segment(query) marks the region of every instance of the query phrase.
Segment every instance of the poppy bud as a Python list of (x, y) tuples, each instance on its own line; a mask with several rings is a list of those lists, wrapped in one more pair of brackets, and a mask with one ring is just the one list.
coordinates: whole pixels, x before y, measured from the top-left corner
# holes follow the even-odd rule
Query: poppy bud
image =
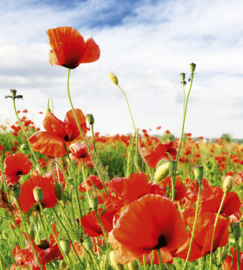
[(229, 176), (228, 176), (224, 179), (223, 186), (222, 188), (225, 193), (228, 193), (233, 187), (234, 182), (233, 177)]
[(19, 198), (21, 194), (21, 190), (18, 184), (18, 187), (13, 189), (12, 191), (11, 189), (11, 194), (17, 201), (18, 199)]
[(12, 95), (13, 99), (17, 98), (16, 97), (17, 90), (13, 89), (10, 89), (10, 91)]
[(138, 270), (139, 268), (139, 266), (136, 260), (133, 261), (127, 264), (128, 265), (128, 269), (131, 270)]
[(119, 263), (115, 258), (114, 255), (114, 251), (111, 251), (110, 256), (110, 260), (112, 265), (115, 269), (116, 270), (122, 270), (124, 269), (124, 265)]
[(44, 198), (43, 192), (41, 187), (35, 187), (33, 190), (34, 199), (38, 202), (42, 202), (42, 201)]
[(5, 240), (8, 240), (9, 236), (8, 233), (7, 233), (4, 231), (2, 231), (2, 235)]
[(173, 172), (174, 172), (176, 164), (176, 161), (170, 160), (169, 162), (170, 168), (169, 169), (171, 175)]
[(196, 64), (192, 63), (189, 65), (191, 73), (194, 73), (196, 66)]
[(112, 73), (110, 73), (108, 74), (111, 81), (112, 82), (117, 85), (118, 85), (118, 79), (116, 75)]
[(59, 242), (64, 254), (67, 255), (68, 255), (70, 251), (70, 247), (69, 240), (67, 239), (61, 239), (63, 240), (59, 240), (61, 241)]
[(90, 199), (90, 207), (93, 209), (97, 210), (99, 204), (97, 196), (91, 196)]
[(55, 193), (58, 200), (62, 200), (63, 196), (63, 193), (61, 185), (58, 183), (57, 182), (54, 186)]
[(185, 75), (187, 74), (184, 73), (182, 73), (180, 74), (182, 81), (185, 81)]
[(134, 164), (137, 170), (138, 169), (140, 172), (142, 169), (143, 165), (143, 161), (141, 156), (140, 153), (139, 154), (138, 152), (134, 154), (133, 161), (134, 159)]
[(170, 170), (170, 161), (169, 163), (168, 161), (164, 163), (158, 167), (157, 168), (154, 175), (154, 183), (159, 182), (168, 176), (169, 176)]
[(91, 114), (87, 114), (86, 117), (87, 122), (91, 125), (95, 124), (94, 123), (94, 116)]
[(84, 242), (82, 242), (84, 247), (88, 250), (92, 250), (93, 246), (93, 244), (90, 237), (88, 236), (86, 236), (82, 241)]
[(235, 240), (239, 240), (238, 239), (241, 235), (241, 228), (239, 224), (240, 223), (235, 222), (233, 223), (232, 224), (231, 222), (230, 227), (232, 231), (233, 236)]
[(193, 167), (195, 178), (197, 180), (200, 182), (202, 181), (203, 177), (203, 166), (199, 165), (197, 165)]

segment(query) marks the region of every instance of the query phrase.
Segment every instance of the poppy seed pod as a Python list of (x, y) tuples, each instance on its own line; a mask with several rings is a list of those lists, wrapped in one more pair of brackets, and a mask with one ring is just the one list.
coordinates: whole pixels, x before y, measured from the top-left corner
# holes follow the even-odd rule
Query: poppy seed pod
[(68, 255), (70, 251), (70, 247), (69, 240), (67, 239), (61, 239), (63, 240), (59, 240), (61, 241), (59, 242), (64, 254), (67, 255)]
[(230, 228), (231, 228), (233, 236), (235, 240), (239, 240), (238, 239), (241, 235), (241, 228), (238, 222), (235, 222), (230, 224)]
[(44, 198), (43, 192), (41, 187), (35, 187), (33, 190), (34, 199), (38, 202), (42, 202)]
[(203, 166), (199, 165), (197, 165), (193, 167), (194, 175), (195, 175), (195, 179), (199, 181), (200, 182), (202, 181), (203, 177)]
[(184, 73), (182, 73), (180, 74), (182, 81), (185, 81), (185, 75), (187, 74)]
[(24, 151), (24, 150), (28, 149), (27, 148), (26, 144), (22, 144), (20, 147), (20, 150)]
[(222, 188), (224, 192), (228, 193), (233, 187), (234, 182), (233, 177), (229, 176), (227, 176), (224, 181), (223, 183), (223, 187)]
[(117, 85), (118, 85), (118, 79), (116, 75), (112, 73), (110, 73), (108, 74), (111, 81), (112, 82)]
[(86, 236), (82, 241), (84, 242), (82, 242), (84, 247), (88, 250), (92, 250), (93, 246), (93, 244), (91, 238), (88, 236)]
[(58, 200), (62, 200), (63, 196), (63, 193), (61, 185), (58, 183), (57, 182), (54, 186), (56, 196)]
[(97, 210), (99, 204), (97, 196), (91, 196), (90, 199), (90, 207), (93, 209)]
[(189, 65), (191, 73), (194, 73), (196, 66), (196, 64), (192, 63)]
[(131, 270), (138, 270), (139, 268), (139, 266), (136, 260), (127, 264), (128, 265), (128, 269)]
[(90, 125), (93, 125), (94, 123), (94, 116), (91, 114), (87, 114), (86, 117), (86, 119)]
[(112, 265), (115, 269), (116, 270), (122, 270), (124, 269), (124, 265), (120, 263), (115, 259), (114, 255), (114, 251), (111, 251), (110, 256), (110, 260)]
[(169, 176), (170, 170), (170, 161), (169, 163), (168, 161), (164, 163), (158, 167), (157, 168), (154, 175), (154, 181), (155, 183), (159, 182), (168, 176)]
[(143, 161), (141, 156), (140, 153), (135, 153), (133, 158), (135, 167), (140, 171), (142, 170), (143, 165)]

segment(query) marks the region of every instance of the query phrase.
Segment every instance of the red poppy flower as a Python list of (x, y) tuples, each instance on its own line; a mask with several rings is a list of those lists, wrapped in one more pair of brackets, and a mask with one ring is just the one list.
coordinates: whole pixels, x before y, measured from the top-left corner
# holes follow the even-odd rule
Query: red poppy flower
[[(21, 175), (26, 175), (30, 172), (32, 165), (32, 164), (29, 160), (25, 154), (21, 153), (14, 153), (16, 154), (9, 155), (5, 158), (4, 163), (4, 174), (6, 179), (7, 185), (12, 185), (16, 184), (19, 180)], [(4, 182), (3, 178), (0, 171), (0, 179), (3, 183)]]
[[(72, 160), (76, 160), (76, 162), (82, 164), (82, 163), (92, 168), (94, 165), (93, 161), (90, 155), (87, 147), (85, 143), (86, 142), (79, 143), (77, 142), (69, 146), (70, 158)], [(93, 149), (92, 145), (89, 145), (89, 146), (91, 150)]]
[(98, 60), (100, 56), (100, 51), (99, 47), (95, 42), (92, 37), (85, 41), (79, 32), (71, 27), (59, 27), (54, 29), (50, 29), (46, 31), (49, 39), (49, 43), (52, 49), (49, 54), (49, 62), (53, 65), (58, 65), (63, 66), (67, 68), (74, 69), (82, 63), (90, 63), (94, 62)]
[[(213, 213), (204, 213), (199, 215), (197, 221), (196, 228), (193, 240), (193, 244), (189, 259), (189, 261), (193, 261), (210, 253), (211, 247), (211, 243), (214, 225), (215, 219), (217, 214)], [(215, 251), (218, 247), (222, 247), (226, 245), (228, 241), (229, 236), (228, 229), (230, 222), (229, 218), (228, 221), (220, 215), (216, 227), (213, 244), (213, 251)], [(183, 246), (178, 249), (177, 254), (178, 258), (186, 259), (190, 241), (190, 236), (187, 241)], [(193, 228), (195, 217), (187, 217), (187, 224), (192, 232)]]
[[(99, 253), (101, 251), (96, 244), (97, 244), (102, 247), (105, 243), (104, 238), (97, 238), (91, 237), (91, 239), (93, 243), (93, 247), (92, 249), (94, 253)], [(73, 245), (76, 251), (79, 255), (83, 255), (83, 250), (82, 245), (75, 240), (74, 239)], [(76, 254), (72, 247), (71, 249), (73, 253), (73, 254), (76, 258)]]
[(177, 152), (173, 147), (173, 142), (169, 142), (171, 143), (164, 144), (160, 143), (156, 146), (154, 150), (153, 149), (149, 149), (145, 147), (144, 146), (141, 150), (146, 161), (149, 166), (153, 168), (156, 168), (158, 162), (162, 159), (170, 160), (168, 153), (174, 158), (176, 157)]
[(235, 176), (234, 181), (234, 185), (239, 185), (243, 183), (243, 171), (240, 172)]
[[(239, 269), (237, 267), (237, 250), (233, 247), (231, 247), (230, 250), (232, 256), (227, 255), (227, 256), (222, 265), (222, 269), (225, 270), (235, 270)], [(239, 252), (240, 258), (240, 269), (243, 269), (243, 254), (240, 250)], [(231, 267), (232, 259), (234, 253), (233, 264), (232, 269)]]
[[(43, 121), (43, 125), (46, 131), (42, 131), (38, 132), (31, 136), (29, 140), (33, 150), (41, 153), (48, 156), (60, 157), (64, 156), (66, 152), (64, 144), (68, 144), (72, 143), (76, 140), (82, 140), (82, 136), (80, 133), (74, 116), (72, 110), (71, 110), (66, 113), (64, 122), (55, 117), (51, 112), (48, 112), (44, 120)], [(75, 109), (75, 110), (82, 130), (85, 136), (87, 131), (86, 123), (86, 119), (83, 113), (80, 109)]]
[[(96, 187), (100, 190), (104, 189), (103, 185), (100, 178), (98, 176), (94, 175), (90, 175), (86, 180), (86, 185), (85, 182), (82, 182), (79, 186), (79, 191), (83, 192), (87, 192), (85, 191), (93, 189), (93, 184), (97, 186)], [(87, 188), (86, 190), (86, 186), (87, 184)]]
[(54, 188), (54, 186), (50, 181), (48, 178), (43, 177), (39, 175), (32, 175), (32, 177), (25, 182), (20, 186), (21, 192), (21, 194), (19, 198), (19, 202), (22, 210), (25, 214), (35, 203), (36, 205), (36, 200), (34, 199), (33, 190), (36, 187), (41, 187), (43, 192), (44, 198), (42, 202), (43, 207), (47, 208), (51, 208), (56, 206), (57, 200)]
[[(63, 260), (63, 257), (61, 252), (57, 244), (55, 244), (55, 240), (52, 234), (50, 236), (50, 240), (48, 243), (46, 239), (41, 240), (41, 244), (40, 245), (36, 245), (31, 236), (30, 236), (32, 243), (33, 244), (39, 260), (43, 268), (46, 269), (44, 264), (46, 264), (53, 260)], [(40, 269), (34, 255), (31, 245), (25, 232), (22, 233), (24, 234), (26, 241), (26, 248), (22, 249), (18, 246), (17, 245), (13, 251), (13, 253), (14, 257), (18, 265), (19, 266), (21, 266), (26, 265), (34, 267), (31, 269)], [(58, 234), (55, 228), (55, 225), (52, 221), (51, 225), (54, 232), (58, 238)]]
[[(146, 195), (128, 205), (126, 209), (121, 215), (109, 236), (108, 240), (114, 250), (114, 255), (117, 261), (123, 264), (128, 263), (138, 258), (144, 254), (149, 254), (153, 250), (159, 249), (164, 264), (173, 258), (172, 252), (177, 249), (185, 243), (187, 239), (187, 233), (184, 222), (179, 212), (173, 202), (164, 197), (156, 195)], [(158, 210), (163, 208), (163, 211)]]
[[(64, 173), (63, 175), (61, 168), (60, 170), (59, 166), (55, 166), (53, 169), (56, 179), (59, 184), (65, 188), (65, 178)], [(52, 171), (50, 171), (45, 174), (45, 177), (49, 179), (52, 184), (55, 184), (55, 182)]]

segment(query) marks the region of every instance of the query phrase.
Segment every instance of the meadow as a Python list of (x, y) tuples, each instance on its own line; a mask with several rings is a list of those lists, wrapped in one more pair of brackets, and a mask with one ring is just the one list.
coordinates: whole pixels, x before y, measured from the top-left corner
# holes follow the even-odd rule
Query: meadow
[(192, 134), (184, 132), (188, 104), (196, 67), (194, 63), (189, 64), (190, 75), (186, 92), (186, 74), (180, 73), (184, 94), (181, 136), (177, 138), (168, 130), (161, 136), (150, 135), (155, 134), (160, 130), (160, 126), (151, 131), (137, 128), (125, 92), (120, 88), (117, 76), (109, 73), (110, 81), (121, 90), (127, 103), (134, 129), (130, 134), (110, 136), (101, 136), (95, 129), (95, 120), (92, 114), (85, 116), (80, 108), (74, 109), (69, 86), (70, 71), (84, 63), (91, 63), (99, 59), (99, 47), (91, 37), (85, 43), (78, 31), (70, 27), (61, 27), (47, 31), (51, 48), (49, 61), (53, 65), (59, 65), (68, 69), (67, 92), (71, 109), (67, 112), (63, 112), (64, 122), (55, 116), (49, 102), (45, 112), (40, 112), (43, 116), (43, 131), (36, 127), (34, 122), (28, 119), (28, 108), (23, 111), (18, 111), (18, 100), (23, 97), (13, 88), (5, 97), (12, 100), (17, 121), (10, 123), (0, 123), (0, 269), (43, 269), (93, 269), (98, 270), (109, 269), (124, 270), (141, 269), (145, 270), (170, 269), (210, 269), (238, 270), (243, 269), (243, 238), (241, 234), (242, 219), (243, 144), (232, 140), (225, 134), (213, 142), (203, 137), (192, 138)]

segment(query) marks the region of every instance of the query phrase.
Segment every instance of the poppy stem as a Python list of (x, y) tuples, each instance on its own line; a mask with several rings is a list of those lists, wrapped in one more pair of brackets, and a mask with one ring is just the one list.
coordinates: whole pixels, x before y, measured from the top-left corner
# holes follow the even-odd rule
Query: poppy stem
[(90, 198), (89, 193), (89, 192), (88, 188), (85, 174), (83, 161), (81, 157), (82, 168), (83, 182), (84, 180), (87, 195), (88, 196), (89, 206), (91, 206)]
[[(186, 100), (184, 109), (183, 113), (183, 117), (181, 133), (178, 149), (176, 158), (176, 162), (174, 171), (173, 176), (172, 183), (173, 187), (175, 185), (175, 178), (178, 165), (179, 158), (181, 149), (182, 141), (183, 141), (184, 129), (186, 116), (187, 108), (189, 97), (192, 87), (193, 80), (194, 76), (194, 73), (191, 73), (190, 85)], [(175, 189), (173, 188), (172, 189), (172, 201), (174, 201), (174, 193)]]
[(48, 99), (47, 108), (49, 108), (49, 102), (51, 99), (52, 107), (52, 112), (54, 115), (54, 108), (53, 99), (51, 98)]
[(29, 139), (22, 123), (18, 115), (15, 102), (15, 98), (13, 98), (13, 101), (14, 111), (18, 121), (21, 127), (27, 141), (29, 145), (34, 161), (38, 167), (38, 170), (39, 168), (41, 174), (44, 175), (44, 173), (40, 165), (37, 160), (34, 152), (31, 147), (31, 145), (28, 139)]
[(212, 238), (211, 242), (210, 255), (210, 268), (208, 269), (212, 270), (212, 255), (213, 249), (214, 237), (216, 229), (217, 223), (219, 217), (220, 211), (221, 213), (222, 208), (227, 192), (224, 192), (224, 194), (222, 198), (220, 206), (218, 211), (217, 214), (214, 225), (213, 230)]
[(46, 239), (48, 239), (48, 233), (45, 226), (43, 221), (42, 218), (42, 217), (39, 211), (37, 211), (38, 213), (39, 219), (41, 223), (44, 233)]
[(146, 270), (146, 257), (144, 253), (143, 258), (143, 264), (144, 270)]
[[(87, 147), (89, 153), (93, 161), (97, 172), (100, 177), (100, 173), (100, 172), (96, 161), (89, 146), (88, 142), (81, 128), (75, 111), (74, 107), (72, 103), (69, 87), (70, 68), (68, 68), (67, 84), (67, 88), (68, 96), (73, 113), (76, 121), (77, 126), (80, 132)], [(105, 190), (106, 194), (108, 194), (108, 192), (104, 183), (102, 177), (99, 178), (101, 178), (103, 186)]]
[(97, 209), (94, 209), (96, 217), (101, 227), (105, 237), (106, 246), (107, 252), (108, 250), (108, 240), (106, 232), (103, 225), (97, 212)]
[[(232, 258), (230, 270), (232, 270), (233, 266), (234, 259), (235, 251), (236, 249), (234, 245), (233, 257)], [(236, 243), (235, 242), (235, 244), (236, 244)]]
[(163, 266), (160, 252), (160, 249), (157, 249), (157, 253), (159, 258), (160, 268), (160, 270), (163, 270)]
[(61, 201), (58, 201), (58, 205), (59, 204), (62, 211), (66, 220), (75, 236), (76, 236), (76, 233), (74, 229), (72, 224), (71, 223), (70, 219), (68, 218), (67, 213), (66, 213), (62, 204)]
[(66, 228), (57, 214), (54, 208), (52, 208), (52, 209), (55, 214), (55, 215), (59, 221), (66, 233), (68, 238), (75, 253), (78, 259), (80, 264), (82, 264), (82, 262), (74, 246), (73, 245), (72, 240)]
[(21, 216), (22, 221), (23, 221), (26, 233), (28, 239), (34, 254), (34, 256), (41, 270), (43, 270), (43, 268), (40, 262), (35, 249), (31, 239), (29, 235), (25, 220), (22, 213), (18, 200), (16, 200), (17, 207)]
[(104, 167), (100, 159), (99, 158), (96, 147), (95, 143), (95, 139), (94, 132), (93, 124), (90, 124), (92, 135), (92, 142), (94, 150), (94, 153), (96, 157), (98, 165), (101, 171), (104, 176), (105, 180), (108, 182), (110, 181), (109, 176)]
[(188, 251), (186, 260), (184, 264), (183, 270), (185, 270), (186, 266), (190, 256), (191, 249), (194, 236), (196, 228), (197, 221), (199, 208), (200, 199), (201, 191), (201, 185), (202, 187), (201, 181), (197, 181), (199, 182), (199, 189), (196, 208), (195, 218), (194, 222), (193, 229), (191, 237)]
[(234, 241), (236, 241), (237, 253), (237, 270), (240, 270), (240, 257), (239, 248), (239, 244), (238, 240), (238, 239)]
[(154, 250), (152, 250), (152, 255), (150, 267), (150, 270), (152, 270), (153, 266), (154, 256)]
[[(121, 88), (118, 83), (117, 85), (119, 89), (120, 89), (124, 96), (126, 100), (127, 105), (129, 110), (133, 125), (133, 127), (136, 135), (136, 129), (134, 121), (130, 107), (128, 100), (125, 93)], [(148, 165), (141, 150), (140, 144), (138, 145), (139, 149), (139, 150), (144, 161), (147, 167), (147, 169), (151, 178), (152, 178), (152, 173), (149, 166)]]

